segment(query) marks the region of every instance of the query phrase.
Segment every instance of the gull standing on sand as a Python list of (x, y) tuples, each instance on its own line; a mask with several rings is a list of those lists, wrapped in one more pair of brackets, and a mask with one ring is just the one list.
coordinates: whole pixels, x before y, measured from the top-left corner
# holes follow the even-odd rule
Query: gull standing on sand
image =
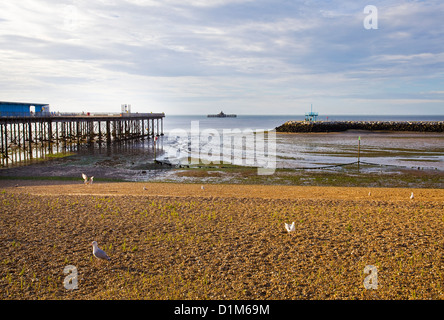
[(97, 258), (101, 259), (110, 260), (109, 256), (101, 249), (98, 246), (97, 242), (95, 241), (92, 242), (93, 250), (93, 255)]
[(287, 231), (287, 232), (291, 233), (289, 232), (294, 232), (295, 230), (295, 223), (293, 220), (293, 223), (291, 225), (286, 223), (285, 222), (285, 227)]
[(410, 198), (410, 199), (414, 199), (414, 195), (412, 191)]
[(204, 190), (204, 186), (202, 184), (201, 189)]

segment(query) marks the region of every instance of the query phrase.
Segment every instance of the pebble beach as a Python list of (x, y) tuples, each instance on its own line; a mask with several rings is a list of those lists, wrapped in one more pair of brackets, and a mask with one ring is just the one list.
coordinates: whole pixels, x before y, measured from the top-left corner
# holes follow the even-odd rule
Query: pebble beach
[[(259, 299), (444, 299), (444, 190), (438, 189), (249, 185), (202, 184), (126, 182), (85, 184), (71, 181), (1, 180), (0, 185), (1, 212), (0, 227), (0, 249), (2, 256), (0, 267), (0, 294), (2, 300), (73, 299)], [(76, 267), (78, 287), (68, 290), (64, 284), (66, 266)], [(363, 285), (369, 275), (364, 272), (366, 266), (373, 266), (377, 272), (377, 286), (369, 289)], [(91, 241), (96, 241), (112, 260), (108, 261), (96, 259), (92, 253)], [(295, 221), (295, 232), (288, 233), (283, 225)]]

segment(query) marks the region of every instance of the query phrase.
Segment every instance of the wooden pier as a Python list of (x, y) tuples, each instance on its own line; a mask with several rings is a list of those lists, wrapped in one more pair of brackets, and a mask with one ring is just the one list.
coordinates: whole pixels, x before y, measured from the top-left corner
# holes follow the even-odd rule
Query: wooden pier
[(63, 144), (67, 145), (89, 143), (105, 143), (110, 144), (114, 141), (122, 141), (134, 139), (140, 139), (142, 140), (163, 135), (163, 123), (164, 113), (132, 113), (110, 114), (62, 114), (58, 113), (44, 116), (32, 116), (0, 117), (0, 131), (1, 139), (0, 144), (1, 158), (8, 160), (11, 150), (19, 150), (28, 154), (32, 157), (32, 149), (38, 147), (52, 150), (54, 144)]

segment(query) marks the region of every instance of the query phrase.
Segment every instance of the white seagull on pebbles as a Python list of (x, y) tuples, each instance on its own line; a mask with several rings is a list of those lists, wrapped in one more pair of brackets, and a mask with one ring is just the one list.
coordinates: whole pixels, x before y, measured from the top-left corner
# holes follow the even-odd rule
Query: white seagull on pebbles
[(295, 223), (294, 221), (291, 225), (286, 223), (285, 222), (285, 227), (287, 231), (287, 232), (291, 233), (289, 232), (294, 232), (295, 230)]
[(410, 199), (414, 199), (414, 195), (412, 191), (410, 198)]
[(95, 241), (92, 242), (93, 250), (93, 255), (97, 258), (99, 259), (110, 260), (109, 256), (101, 249), (98, 246), (97, 242)]
[(84, 180), (84, 184), (93, 184), (93, 180), (94, 176), (91, 176), (88, 182), (88, 177), (83, 173), (82, 172), (82, 177)]

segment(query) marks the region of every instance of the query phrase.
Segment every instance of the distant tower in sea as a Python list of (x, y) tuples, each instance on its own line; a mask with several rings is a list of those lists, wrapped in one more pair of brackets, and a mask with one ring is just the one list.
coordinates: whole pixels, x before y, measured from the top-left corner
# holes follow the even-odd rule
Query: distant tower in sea
[(318, 114), (317, 112), (313, 112), (312, 107), (312, 103), (311, 105), (311, 110), (310, 112), (305, 114), (305, 121), (312, 122), (316, 122), (317, 116), (318, 118)]

